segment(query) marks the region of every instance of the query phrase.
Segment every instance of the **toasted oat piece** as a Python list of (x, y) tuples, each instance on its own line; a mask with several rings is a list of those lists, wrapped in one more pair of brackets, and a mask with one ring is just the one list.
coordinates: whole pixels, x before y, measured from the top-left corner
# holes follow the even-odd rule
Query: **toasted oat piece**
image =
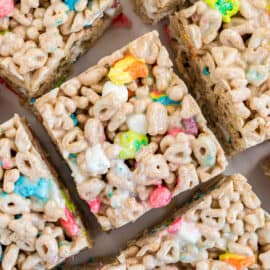
[(148, 23), (155, 24), (167, 16), (172, 14), (179, 9), (181, 9), (187, 6), (189, 2), (193, 2), (196, 0), (143, 0), (133, 0), (134, 2), (135, 7), (135, 11), (140, 15), (144, 22)]
[(174, 48), (177, 54), (176, 59), (177, 65), (201, 106), (203, 111), (222, 142), (227, 153), (234, 154), (269, 139), (269, 116), (270, 112), (269, 73), (268, 63), (270, 58), (269, 43), (270, 38), (269, 31), (269, 15), (267, 9), (267, 1), (248, 1), (231, 1), (232, 9), (224, 9), (221, 13), (222, 6), (216, 5), (216, 9), (209, 6), (203, 1), (198, 1), (192, 6), (177, 13), (171, 17), (170, 30), (174, 44)]
[(66, 82), (37, 100), (35, 106), (41, 120), (71, 170), (81, 198), (88, 202), (91, 210), (96, 216), (104, 230), (110, 230), (134, 221), (151, 209), (168, 205), (173, 197), (182, 192), (209, 180), (223, 171), (227, 163), (222, 149), (212, 133), (208, 128), (199, 108), (194, 100), (187, 92), (187, 88), (181, 79), (173, 72), (172, 63), (166, 50), (161, 43), (157, 32), (151, 32), (139, 38), (111, 55), (100, 60), (98, 64), (90, 68), (78, 76)]
[(270, 269), (270, 216), (261, 207), (261, 202), (245, 179), (242, 175), (236, 174), (237, 175), (227, 176), (220, 180), (215, 186), (208, 188), (208, 191), (195, 197), (194, 201), (184, 207), (176, 212), (171, 219), (148, 231), (140, 238), (130, 243), (127, 248), (121, 253), (113, 263), (107, 264), (86, 265), (72, 268), (73, 270), (77, 269), (122, 270), (131, 270), (136, 269), (145, 270), (149, 269), (170, 270), (184, 269), (209, 270), (217, 269), (221, 270), (254, 269), (266, 270)]
[(50, 269), (57, 265), (69, 257), (78, 253), (82, 250), (91, 246), (91, 241), (86, 237), (86, 232), (76, 209), (70, 199), (68, 194), (58, 181), (55, 172), (48, 163), (40, 147), (31, 133), (24, 120), (17, 115), (0, 125), (0, 180), (1, 185), (0, 190), (0, 247), (1, 269), (19, 269), (23, 270), (46, 269)]
[[(118, 0), (93, 0), (89, 6), (87, 1), (82, 0), (74, 1), (59, 1), (47, 0), (45, 1), (16, 1), (16, 5), (12, 11), (1, 18), (0, 12), (0, 76), (13, 85), (18, 94), (25, 98), (30, 98), (40, 96), (52, 88), (61, 79), (69, 72), (72, 64), (78, 57), (87, 51), (109, 26), (114, 18), (120, 13), (121, 8)], [(6, 0), (9, 2), (14, 0)]]

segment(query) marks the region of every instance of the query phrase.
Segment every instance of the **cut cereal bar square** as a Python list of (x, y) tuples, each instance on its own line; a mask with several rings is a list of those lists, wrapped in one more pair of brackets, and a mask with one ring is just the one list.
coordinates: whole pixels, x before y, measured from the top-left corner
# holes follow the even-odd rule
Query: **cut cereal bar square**
[(151, 32), (141, 37), (109, 56), (102, 59), (94, 66), (41, 97), (35, 103), (35, 107), (42, 122), (64, 158), (70, 167), (80, 195), (89, 205), (104, 230), (108, 230), (120, 227), (129, 222), (133, 222), (152, 208), (162, 207), (170, 203), (172, 197), (201, 183), (209, 180), (223, 171), (227, 163), (222, 149), (212, 133), (208, 128), (199, 108), (194, 100), (188, 93), (187, 88), (181, 79), (173, 72), (172, 63), (166, 50), (161, 43), (157, 32)]
[(12, 119), (0, 125), (0, 178), (1, 182), (0, 195), (0, 247), (1, 269), (5, 270), (10, 269), (32, 270), (37, 269), (50, 269), (57, 265), (69, 257), (76, 254), (83, 249), (91, 246), (82, 223), (74, 205), (70, 202), (68, 194), (58, 181), (54, 171), (50, 167), (39, 146), (36, 142), (24, 120), (16, 114)]
[(120, 254), (114, 262), (106, 264), (80, 266), (74, 269), (88, 270), (92, 269), (101, 270), (148, 270), (152, 269), (159, 270), (231, 270), (257, 269), (264, 270), (270, 270), (270, 216), (262, 209), (260, 200), (252, 190), (246, 179), (240, 175), (232, 175), (224, 178), (208, 192), (199, 196), (190, 204), (176, 212), (173, 217), (157, 227), (146, 232), (144, 236), (130, 243), (127, 248)]
[(144, 22), (154, 24), (156, 23), (167, 16), (174, 13), (177, 9), (182, 8), (188, 5), (189, 2), (193, 2), (196, 0), (163, 0), (159, 1), (153, 0), (133, 0), (134, 2), (135, 7), (135, 11), (139, 14), (144, 21)]
[(91, 1), (79, 0), (35, 0), (31, 1), (25, 0), (18, 1), (10, 0), (0, 1), (1, 5), (0, 8), (0, 76), (13, 86), (18, 93), (25, 98), (30, 98), (39, 96), (54, 87), (55, 83), (64, 77), (69, 71), (73, 62), (91, 46), (92, 46), (95, 40), (100, 37), (113, 20), (121, 11), (119, 0), (95, 0)]
[(224, 145), (225, 151), (231, 155), (262, 142), (270, 137), (269, 121), (270, 109), (269, 111), (270, 101), (269, 83), (270, 73), (269, 65), (270, 57), (270, 28), (269, 5), (267, 0), (258, 1), (246, 0), (235, 1), (231, 0), (227, 3), (219, 1), (199, 1), (190, 7), (179, 12), (171, 17), (170, 30), (177, 56), (177, 65), (200, 104), (208, 120), (219, 136)]

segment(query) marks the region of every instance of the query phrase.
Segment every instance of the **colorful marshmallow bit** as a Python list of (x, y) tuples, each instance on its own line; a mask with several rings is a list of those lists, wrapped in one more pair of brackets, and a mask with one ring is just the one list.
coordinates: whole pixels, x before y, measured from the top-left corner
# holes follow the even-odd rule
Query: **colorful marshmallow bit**
[(130, 55), (127, 55), (122, 59), (116, 62), (111, 68), (108, 74), (109, 79), (114, 83), (118, 85), (128, 84), (129, 83), (139, 78), (143, 78), (148, 76), (148, 70), (147, 66), (144, 62), (143, 60), (134, 57)]
[(176, 128), (172, 128), (168, 130), (167, 134), (172, 136), (176, 136), (180, 133), (184, 131), (183, 130), (179, 128), (175, 127)]
[(74, 126), (77, 126), (79, 122), (77, 117), (75, 113), (71, 113), (73, 114), (70, 114), (70, 116), (73, 121)]
[(101, 205), (101, 203), (98, 197), (96, 198), (95, 199), (88, 202), (88, 204), (92, 213), (97, 214), (99, 212)]
[(120, 15), (113, 20), (112, 25), (115, 27), (119, 27), (130, 28), (132, 27), (132, 23), (130, 19), (123, 13), (120, 14)]
[(65, 218), (61, 218), (60, 221), (61, 225), (64, 229), (67, 234), (71, 237), (75, 237), (79, 232), (79, 228), (73, 215), (71, 211), (66, 207), (65, 210)]
[(77, 162), (77, 155), (73, 153), (70, 153), (68, 156), (68, 157), (71, 161), (72, 162), (76, 164)]
[(168, 228), (168, 232), (171, 234), (177, 234), (181, 239), (184, 242), (195, 244), (198, 242), (201, 236), (201, 234), (195, 223), (188, 221), (182, 217), (179, 217), (174, 220)]
[(186, 118), (181, 120), (181, 123), (183, 127), (185, 133), (190, 135), (194, 135), (194, 136), (198, 135), (198, 127), (197, 123), (193, 117), (189, 118)]
[(0, 167), (2, 167), (4, 169), (10, 169), (12, 167), (11, 163), (8, 159), (4, 158), (1, 158), (0, 156)]
[(77, 4), (79, 0), (66, 0), (64, 1), (67, 6), (68, 6), (70, 10), (75, 11), (76, 4)]
[(65, 202), (66, 207), (67, 207), (70, 212), (75, 212), (75, 206), (69, 199), (67, 195), (63, 189), (61, 192), (63, 198)]
[(160, 185), (161, 186), (156, 187), (150, 194), (149, 201), (150, 206), (153, 208), (158, 208), (163, 207), (169, 204), (172, 198), (171, 192), (170, 192), (168, 188), (165, 187)]
[(246, 256), (234, 254), (228, 253), (226, 253), (219, 256), (219, 258), (220, 260), (225, 262), (234, 267), (235, 267), (236, 270), (240, 270), (245, 269), (248, 267), (249, 267), (255, 263), (255, 257), (253, 256)]
[(14, 9), (14, 0), (0, 0), (0, 19), (6, 17), (12, 13)]
[(240, 9), (240, 1), (238, 0), (205, 0), (205, 1), (211, 8), (216, 9), (222, 14), (223, 21), (226, 23), (228, 23), (231, 21), (231, 17), (238, 13)]
[(137, 133), (133, 131), (129, 130), (129, 131), (121, 133), (119, 136), (119, 143), (122, 149), (121, 150), (119, 156), (122, 159), (132, 159), (136, 156), (135, 155), (140, 149), (143, 145), (147, 145), (148, 143), (148, 139), (146, 135)]
[(14, 189), (14, 192), (22, 196), (23, 197), (35, 197), (40, 200), (44, 202), (46, 202), (49, 198), (51, 185), (51, 181), (44, 178), (40, 178), (37, 182), (34, 182), (30, 180), (26, 177), (24, 176), (20, 176), (18, 180), (16, 181)]
[(202, 71), (203, 75), (208, 76), (210, 75), (210, 72), (208, 67), (206, 66), (204, 66)]
[(128, 101), (128, 90), (126, 86), (124, 85), (117, 85), (110, 81), (108, 81), (104, 84), (102, 92), (102, 96), (105, 96), (111, 93), (112, 93), (118, 98), (120, 102), (124, 102), (123, 103)]
[(179, 101), (176, 101), (172, 100), (167, 96), (169, 95), (167, 95), (162, 92), (160, 92), (156, 90), (155, 90), (150, 93), (150, 98), (151, 96), (152, 101), (161, 103), (162, 104), (165, 106), (174, 105), (178, 105), (182, 102)]
[(178, 232), (181, 227), (183, 222), (183, 218), (181, 217), (180, 217), (175, 220), (173, 222), (168, 228), (168, 232), (172, 234), (174, 234)]

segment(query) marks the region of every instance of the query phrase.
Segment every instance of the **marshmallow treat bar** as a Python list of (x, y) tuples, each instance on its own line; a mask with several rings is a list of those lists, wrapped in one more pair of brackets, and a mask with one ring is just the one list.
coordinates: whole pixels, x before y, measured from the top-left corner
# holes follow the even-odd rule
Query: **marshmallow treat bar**
[(35, 106), (43, 124), (71, 169), (80, 197), (88, 203), (91, 210), (96, 216), (104, 230), (108, 230), (122, 226), (129, 222), (134, 221), (152, 208), (162, 207), (170, 203), (172, 197), (214, 177), (222, 172), (226, 166), (226, 162), (223, 151), (212, 133), (208, 128), (199, 108), (194, 100), (188, 93), (187, 88), (181, 79), (173, 72), (172, 63), (166, 50), (161, 44), (157, 32), (151, 32), (139, 38), (111, 55), (100, 60), (98, 64), (90, 68), (78, 76), (68, 81), (37, 100)]
[(184, 270), (246, 270), (251, 269), (266, 270), (270, 270), (270, 216), (261, 207), (260, 201), (245, 178), (240, 175), (234, 175), (225, 177), (206, 193), (196, 197), (193, 202), (177, 212), (171, 220), (165, 222), (158, 227), (147, 232), (143, 237), (131, 242), (127, 249), (121, 252), (114, 263), (101, 266), (96, 266), (88, 265), (77, 269), (122, 270), (175, 270), (179, 269)]
[(210, 123), (216, 130), (224, 144), (225, 149), (228, 153), (233, 154), (260, 143), (269, 138), (270, 134), (269, 110), (270, 100), (269, 84), (270, 72), (269, 66), (270, 56), (270, 30), (269, 4), (267, 0), (258, 1), (248, 0), (230, 0), (226, 1), (199, 1), (192, 6), (177, 13), (171, 17), (170, 31), (177, 54), (177, 66), (192, 89)]
[(40, 149), (23, 119), (16, 115), (11, 119), (0, 126), (0, 178), (1, 182), (0, 195), (0, 246), (1, 270), (8, 270), (18, 269), (23, 270), (41, 270), (50, 269), (64, 260), (68, 257), (76, 254), (83, 249), (91, 245), (86, 236), (85, 230), (73, 204), (69, 200), (67, 193), (60, 185), (46, 161)]
[(73, 62), (91, 46), (92, 46), (95, 40), (100, 37), (109, 26), (111, 22), (120, 12), (120, 5), (118, 0), (94, 0), (90, 1), (84, 0), (24, 0), (12, 2), (15, 0), (0, 0), (0, 76), (12, 84), (18, 93), (24, 97), (34, 97), (39, 96), (53, 87), (57, 81), (67, 74)]

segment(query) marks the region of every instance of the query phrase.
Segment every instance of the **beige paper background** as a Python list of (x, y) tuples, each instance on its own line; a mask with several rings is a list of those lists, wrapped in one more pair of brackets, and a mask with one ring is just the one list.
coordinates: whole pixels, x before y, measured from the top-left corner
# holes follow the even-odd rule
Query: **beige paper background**
[[(127, 225), (119, 229), (109, 233), (105, 233), (101, 231), (93, 215), (87, 210), (87, 206), (75, 196), (76, 201), (81, 205), (87, 222), (91, 228), (91, 233), (94, 237), (95, 245), (92, 249), (84, 251), (68, 261), (75, 264), (89, 261), (93, 257), (116, 255), (120, 248), (124, 247), (128, 240), (132, 239), (146, 228), (155, 224), (167, 216), (170, 211), (168, 208), (151, 211), (139, 219), (136, 223)], [(132, 0), (121, 0), (125, 13), (132, 22), (132, 29), (120, 28), (112, 28), (97, 42), (95, 46), (74, 65), (74, 70), (70, 77), (78, 74), (97, 62), (100, 58), (109, 54), (141, 35), (147, 32), (155, 29), (159, 31), (164, 44), (169, 48), (163, 29), (164, 22), (156, 26), (146, 25), (133, 13)], [(50, 157), (58, 173), (63, 180), (74, 191), (74, 187), (69, 170), (56, 151), (44, 129), (31, 112), (20, 105), (16, 96), (11, 92), (0, 85), (0, 122), (8, 120), (15, 112), (25, 117), (31, 125), (32, 129), (40, 141), (43, 147)], [(245, 152), (230, 160), (230, 164), (226, 171), (226, 174), (237, 173), (241, 173), (246, 176), (255, 191), (261, 199), (263, 206), (266, 210), (270, 211), (270, 179), (264, 176), (259, 162), (270, 153), (270, 143), (266, 142)], [(176, 206), (180, 206), (191, 193), (185, 193), (178, 196), (172, 203)]]

